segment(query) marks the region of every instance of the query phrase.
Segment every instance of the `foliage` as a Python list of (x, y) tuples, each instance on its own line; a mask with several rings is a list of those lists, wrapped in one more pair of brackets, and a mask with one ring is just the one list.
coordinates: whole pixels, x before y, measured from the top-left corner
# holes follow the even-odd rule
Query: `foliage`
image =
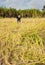
[(21, 10), (17, 10), (13, 8), (4, 8), (0, 7), (0, 17), (17, 17), (18, 13), (19, 15), (20, 13), (21, 17), (45, 17), (45, 5), (42, 10), (43, 11), (41, 11), (37, 9), (29, 9)]

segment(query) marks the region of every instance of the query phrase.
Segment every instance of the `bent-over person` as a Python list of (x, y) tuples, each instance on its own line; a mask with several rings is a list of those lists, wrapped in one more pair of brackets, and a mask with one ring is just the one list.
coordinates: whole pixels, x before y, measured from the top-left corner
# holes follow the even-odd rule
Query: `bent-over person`
[(18, 15), (17, 18), (17, 22), (21, 22), (21, 15)]

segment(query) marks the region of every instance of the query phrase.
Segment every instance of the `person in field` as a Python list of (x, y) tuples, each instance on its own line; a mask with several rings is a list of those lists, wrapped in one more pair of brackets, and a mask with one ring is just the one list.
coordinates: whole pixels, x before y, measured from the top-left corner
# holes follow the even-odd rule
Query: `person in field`
[(21, 22), (21, 15), (18, 15), (17, 18), (17, 22)]

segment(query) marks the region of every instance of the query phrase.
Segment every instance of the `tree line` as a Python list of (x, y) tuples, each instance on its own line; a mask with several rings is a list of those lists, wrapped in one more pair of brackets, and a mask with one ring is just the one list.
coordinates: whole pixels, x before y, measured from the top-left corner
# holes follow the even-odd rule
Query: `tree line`
[(37, 9), (29, 9), (21, 10), (17, 10), (13, 8), (7, 8), (5, 7), (6, 8), (0, 7), (0, 17), (17, 17), (18, 13), (19, 15), (20, 13), (21, 17), (45, 17), (45, 6), (43, 6), (43, 9), (41, 11)]

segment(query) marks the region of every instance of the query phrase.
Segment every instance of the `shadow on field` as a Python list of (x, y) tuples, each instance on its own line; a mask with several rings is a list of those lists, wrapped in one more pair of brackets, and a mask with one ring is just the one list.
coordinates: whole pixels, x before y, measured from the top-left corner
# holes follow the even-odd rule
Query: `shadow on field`
[(37, 63), (34, 65), (45, 65), (44, 63)]

